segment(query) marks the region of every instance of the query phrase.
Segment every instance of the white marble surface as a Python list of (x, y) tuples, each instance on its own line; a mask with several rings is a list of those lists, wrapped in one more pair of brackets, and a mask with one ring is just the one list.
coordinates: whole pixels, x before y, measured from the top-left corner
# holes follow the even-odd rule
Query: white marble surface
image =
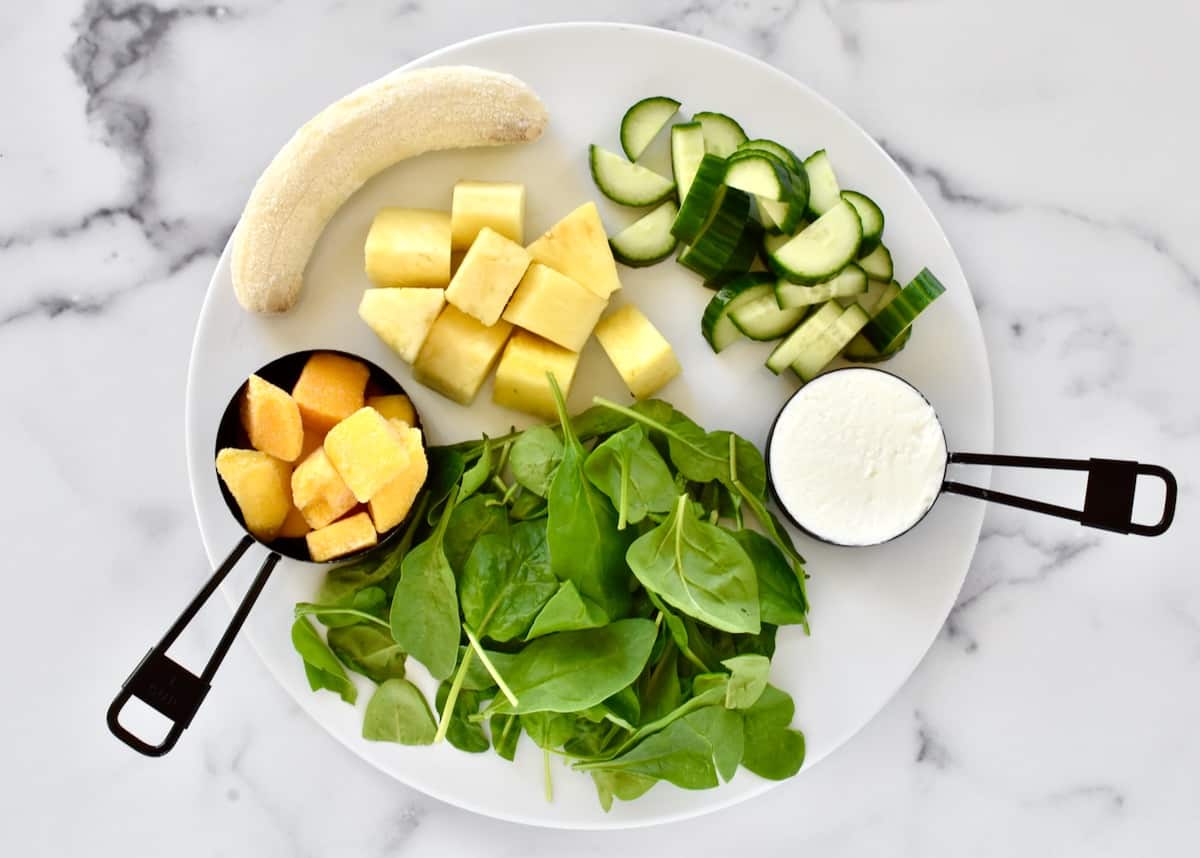
[[(644, 855), (686, 852), (823, 855), (1194, 855), (1200, 838), (1200, 593), (1196, 479), (1200, 458), (1200, 392), (1194, 341), (1200, 326), (1200, 211), (1195, 202), (1200, 125), (1194, 106), (1200, 10), (1187, 0), (1153, 0), (1130, 9), (1086, 1), (880, 0), (577, 2), (232, 2), (228, 5), (57, 1), (0, 8), (0, 393), (6, 483), (0, 509), (9, 604), (0, 635), (5, 651), (0, 853), (22, 855)], [(211, 698), (178, 749), (162, 761), (139, 758), (107, 735), (101, 714), (120, 680), (205, 574), (185, 476), (181, 409), (191, 333), (211, 268), (257, 172), (298, 123), (346, 90), (433, 48), (490, 30), (569, 17), (644, 22), (700, 34), (763, 57), (829, 96), (881, 140), (919, 184), (955, 244), (979, 303), (996, 385), (997, 449), (1032, 454), (1136, 458), (1170, 465), (1182, 480), (1177, 526), (1158, 541), (1115, 536), (993, 509), (958, 607), (914, 678), (858, 738), (810, 773), (754, 802), (696, 821), (649, 831), (592, 835), (540, 831), (471, 816), (401, 787), (349, 755), (287, 700), (246, 646), (235, 645)], [(995, 485), (1076, 503), (1079, 483), (999, 477)], [(222, 605), (203, 617), (208, 641), (228, 616)]]

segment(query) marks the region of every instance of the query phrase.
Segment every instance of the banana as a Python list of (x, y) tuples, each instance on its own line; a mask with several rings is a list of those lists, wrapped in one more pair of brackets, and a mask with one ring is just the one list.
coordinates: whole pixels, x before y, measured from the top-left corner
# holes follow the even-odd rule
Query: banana
[(549, 119), (544, 104), (526, 84), (510, 75), (468, 66), (448, 66), (391, 73), (358, 89), (327, 108), (301, 127), (270, 163), (254, 187), (233, 236), (232, 277), (237, 300), (247, 310), (260, 313), (285, 312), (296, 303), (303, 285), (304, 271), (316, 241), (338, 208), (372, 176), (401, 160), (437, 150), (529, 142), (539, 139)]

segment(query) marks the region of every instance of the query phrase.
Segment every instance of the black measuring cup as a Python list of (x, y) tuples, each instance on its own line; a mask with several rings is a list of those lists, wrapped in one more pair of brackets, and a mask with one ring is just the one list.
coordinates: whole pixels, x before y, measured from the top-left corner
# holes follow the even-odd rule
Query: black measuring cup
[[(166, 632), (128, 676), (107, 711), (107, 726), (118, 739), (143, 755), (158, 757), (170, 752), (192, 720), (211, 687), (212, 679), (281, 557), (312, 563), (304, 538), (279, 538), (267, 544), (247, 531)], [(197, 675), (169, 657), (167, 651), (252, 545), (261, 544), (268, 552), (201, 673)], [(401, 385), (383, 369), (358, 355), (332, 349), (314, 349), (287, 354), (258, 369), (255, 374), (286, 390), (291, 390), (309, 357), (318, 352), (338, 354), (364, 364), (370, 370), (368, 389), (381, 395), (406, 393)], [(217, 480), (230, 513), (245, 530), (244, 519), (233, 496), (217, 474), (215, 466), (216, 452), (227, 447), (250, 448), (240, 420), (240, 405), (248, 380), (231, 397), (216, 431), (212, 478)], [(120, 712), (135, 697), (168, 719), (172, 723), (164, 738), (155, 744), (139, 737), (119, 722)], [(404, 521), (380, 535), (376, 545), (322, 563), (342, 563), (380, 549), (404, 529)], [(414, 418), (415, 427), (420, 428), (419, 416)]]
[[(828, 544), (850, 547), (884, 544), (905, 534), (921, 523), (942, 494), (956, 494), (1078, 522), (1083, 526), (1119, 533), (1152, 537), (1162, 535), (1171, 526), (1175, 511), (1178, 489), (1176, 478), (1170, 471), (1159, 465), (1104, 458), (1073, 459), (951, 452), (941, 422), (931, 404), (915, 386), (896, 375), (876, 367), (856, 366), (842, 368), (823, 375), (810, 384), (840, 373), (870, 372), (886, 375), (905, 384), (929, 405), (943, 437), (946, 453), (940, 490), (935, 493), (919, 516), (907, 527), (887, 538), (875, 542), (857, 543), (839, 542), (812, 530), (787, 507), (771, 478), (772, 493), (779, 508), (790, 522), (810, 536)], [(950, 464), (976, 465), (1086, 472), (1087, 478), (1082, 509), (1075, 509), (954, 481), (947, 479)], [(1165, 493), (1163, 511), (1158, 523), (1146, 524), (1132, 521), (1138, 476), (1156, 477), (1164, 483)], [(778, 420), (803, 388), (784, 404), (772, 425), (767, 442), (768, 475), (772, 474), (770, 463), (772, 444)]]

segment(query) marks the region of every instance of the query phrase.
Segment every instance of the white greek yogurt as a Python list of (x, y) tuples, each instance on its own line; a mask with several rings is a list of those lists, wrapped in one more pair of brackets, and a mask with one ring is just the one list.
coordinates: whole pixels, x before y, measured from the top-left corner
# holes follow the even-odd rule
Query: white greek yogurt
[(808, 383), (783, 408), (774, 427), (768, 451), (771, 480), (780, 505), (805, 529), (824, 540), (843, 545), (869, 545), (881, 543), (906, 531), (921, 518), (937, 498), (944, 477), (947, 455), (944, 433), (933, 409), (917, 390), (891, 374), (871, 368), (851, 368), (825, 374)]

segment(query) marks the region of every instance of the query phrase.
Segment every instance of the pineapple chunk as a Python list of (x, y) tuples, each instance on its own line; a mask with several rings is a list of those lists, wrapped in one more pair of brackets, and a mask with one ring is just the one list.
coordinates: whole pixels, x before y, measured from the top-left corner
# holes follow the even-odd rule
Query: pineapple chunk
[(303, 516), (299, 509), (293, 505), (289, 511), (277, 535), (278, 538), (297, 538), (305, 536), (312, 529)]
[(403, 434), (409, 453), (409, 464), (403, 472), (372, 497), (367, 506), (376, 530), (381, 534), (400, 524), (407, 516), (428, 475), (428, 463), (423, 447), (421, 430), (400, 425), (400, 421), (392, 421)]
[(433, 389), (456, 402), (466, 405), (472, 401), (485, 380), (510, 334), (512, 326), (503, 320), (490, 327), (463, 313), (452, 305), (447, 305), (435, 323), (413, 367), (414, 378), (420, 383)]
[(288, 485), (291, 469), (289, 464), (260, 451), (226, 448), (219, 451), (216, 460), (217, 472), (235, 499), (248, 531), (261, 541), (268, 542), (276, 537), (284, 523), (292, 506)]
[(605, 230), (594, 202), (588, 202), (569, 214), (528, 247), (533, 260), (550, 267), (575, 280), (605, 300), (621, 287), (616, 266)]
[(310, 527), (316, 529), (322, 528), (336, 520), (357, 506), (357, 499), (337, 471), (323, 448), (318, 448), (297, 467), (291, 477), (292, 500)]
[(304, 442), (304, 431), (299, 408), (291, 396), (284, 390), (256, 375), (251, 375), (240, 405), (241, 422), (247, 433), (252, 447), (287, 462), (293, 462), (301, 455)]
[(450, 217), (446, 212), (418, 209), (384, 208), (376, 214), (365, 243), (365, 271), (369, 278), (379, 286), (400, 287), (425, 287), (444, 288), (450, 280)]
[(497, 322), (531, 261), (529, 253), (521, 246), (488, 227), (484, 227), (468, 251), (461, 265), (452, 278), (446, 293), (446, 300), (463, 312), (477, 319), (485, 325), (492, 325)]
[(404, 360), (411, 364), (416, 358), (433, 324), (445, 303), (446, 292), (442, 289), (424, 288), (381, 288), (365, 290), (358, 309), (359, 316), (384, 342)]
[(408, 464), (409, 453), (404, 438), (397, 428), (373, 408), (364, 407), (332, 428), (326, 436), (323, 449), (332, 465), (359, 502), (366, 503), (377, 492), (404, 471)]
[(292, 391), (292, 396), (298, 406), (306, 429), (324, 432), (363, 406), (365, 389), (370, 373), (366, 365), (356, 360), (334, 353), (317, 352), (308, 359)]
[(525, 203), (525, 189), (522, 184), (514, 183), (471, 181), (458, 181), (454, 187), (451, 211), (451, 235), (452, 247), (457, 250), (469, 248), (483, 228), (488, 227), (517, 244), (523, 243), (523, 226)]
[(680, 373), (681, 367), (670, 345), (644, 314), (634, 305), (628, 303), (598, 323), (595, 332), (598, 340), (635, 398), (642, 399), (649, 397)]
[(414, 426), (416, 422), (416, 414), (409, 397), (403, 394), (393, 394), (368, 397), (366, 401), (366, 405), (373, 408), (388, 420), (398, 420), (409, 426)]
[(546, 373), (552, 372), (565, 398), (569, 392), (579, 359), (579, 354), (556, 345), (534, 334), (518, 329), (508, 343), (497, 367), (492, 401), (500, 405), (548, 419), (554, 419), (557, 413), (553, 394)]
[(585, 344), (607, 303), (606, 299), (600, 297), (570, 278), (547, 266), (535, 263), (530, 266), (513, 296), (503, 316), (506, 321), (537, 334), (571, 351), (579, 351)]
[(312, 560), (319, 562), (343, 556), (377, 544), (377, 535), (368, 513), (362, 512), (308, 533), (305, 537)]

